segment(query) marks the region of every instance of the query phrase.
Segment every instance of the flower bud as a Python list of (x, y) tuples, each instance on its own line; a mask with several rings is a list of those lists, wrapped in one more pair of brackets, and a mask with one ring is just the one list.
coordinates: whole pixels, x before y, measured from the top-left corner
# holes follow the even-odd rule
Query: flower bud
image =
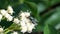
[(14, 18), (14, 21), (13, 22), (17, 24), (19, 24), (20, 20), (18, 18)]
[(12, 15), (14, 12), (12, 7), (10, 6), (8, 6), (7, 11), (9, 13)]

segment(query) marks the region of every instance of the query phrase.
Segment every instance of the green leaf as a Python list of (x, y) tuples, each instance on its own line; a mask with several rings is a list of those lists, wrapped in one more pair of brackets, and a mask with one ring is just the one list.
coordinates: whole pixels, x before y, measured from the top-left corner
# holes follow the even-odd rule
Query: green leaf
[(45, 25), (44, 30), (44, 34), (50, 34), (51, 31), (50, 30), (48, 25)]
[(60, 10), (59, 12), (60, 9), (56, 8), (56, 12), (52, 14), (49, 18), (47, 16), (47, 20), (44, 22), (47, 23), (53, 26), (57, 25), (60, 21)]
[(60, 14), (58, 13), (56, 13), (52, 15), (44, 22), (50, 24), (54, 26), (54, 25), (58, 24), (59, 21), (60, 23), (60, 15), (59, 17)]
[(43, 3), (39, 3), (37, 6), (38, 13), (40, 13), (46, 9), (46, 7)]
[(48, 24), (46, 24), (44, 28), (44, 34), (57, 34), (57, 32), (54, 27)]
[(13, 24), (9, 26), (9, 27), (4, 30), (6, 34), (12, 31), (16, 30), (20, 30), (20, 26), (16, 25), (18, 24), (13, 23)]
[(60, 3), (60, 0), (43, 0), (43, 1), (46, 5), (48, 7), (53, 6), (55, 4)]
[(55, 4), (60, 3), (60, 0), (51, 0), (51, 6)]
[(23, 4), (25, 0), (19, 0), (20, 4)]
[(56, 30), (59, 30), (60, 28), (60, 23), (59, 23), (55, 26)]

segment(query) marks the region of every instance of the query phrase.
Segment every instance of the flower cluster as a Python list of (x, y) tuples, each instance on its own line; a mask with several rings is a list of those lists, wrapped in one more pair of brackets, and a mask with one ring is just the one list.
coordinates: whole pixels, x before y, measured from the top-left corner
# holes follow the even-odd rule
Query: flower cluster
[[(13, 8), (11, 6), (8, 6), (7, 10), (2, 9), (0, 10), (0, 22), (2, 18), (4, 16), (5, 18), (7, 18), (7, 21), (11, 21), (20, 26), (22, 26), (20, 27), (22, 33), (28, 32), (28, 33), (31, 33), (33, 29), (35, 29), (36, 24), (35, 21), (33, 20), (33, 18), (30, 18), (31, 14), (30, 14), (31, 12), (22, 12), (19, 15), (20, 16), (19, 18), (21, 19), (18, 19), (18, 18), (14, 18), (12, 15), (13, 15), (14, 11), (13, 11)], [(17, 34), (17, 32), (14, 32), (13, 34)], [(2, 28), (0, 28), (1, 30), (4, 30)], [(32, 19), (32, 20), (31, 19)], [(34, 23), (33, 22), (34, 22)]]
[(20, 16), (20, 21), (18, 18), (14, 18), (14, 21), (13, 22), (21, 26), (21, 28), (20, 26), (21, 32), (25, 33), (26, 32), (31, 33), (34, 28), (35, 30), (36, 23), (32, 23), (32, 22), (29, 17), (31, 16), (30, 13), (32, 12), (21, 12), (19, 16)]
[(21, 12), (20, 16), (21, 20), (20, 18), (21, 22), (20, 20), (21, 28), (21, 32), (25, 33), (26, 32), (31, 33), (33, 29), (35, 29), (36, 24), (32, 23), (32, 21), (27, 17), (31, 16), (30, 13), (31, 12)]
[[(13, 17), (13, 16), (10, 15), (13, 14), (13, 12), (12, 14), (13, 10), (11, 6), (10, 7), (9, 5), (7, 10), (3, 9), (0, 10), (0, 17), (1, 15), (0, 20), (1, 20), (3, 16), (7, 18), (8, 21), (12, 21)], [(9, 14), (10, 12), (11, 14)], [(9, 10), (9, 11), (8, 12), (8, 10)]]

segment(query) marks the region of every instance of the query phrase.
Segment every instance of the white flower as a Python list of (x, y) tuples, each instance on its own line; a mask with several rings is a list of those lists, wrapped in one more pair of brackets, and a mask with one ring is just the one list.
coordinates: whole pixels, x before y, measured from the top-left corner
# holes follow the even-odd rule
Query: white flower
[(27, 27), (25, 21), (24, 17), (23, 19), (22, 17), (20, 22), (21, 28), (21, 32), (23, 33), (27, 32)]
[(29, 17), (30, 16), (30, 12), (21, 12), (20, 16), (23, 17)]
[(27, 33), (27, 28), (26, 24), (24, 20), (21, 20), (20, 22), (21, 28), (21, 32), (25, 33), (26, 31)]
[(19, 24), (20, 20), (18, 18), (14, 18), (14, 21), (13, 22), (17, 24)]
[(15, 32), (11, 33), (12, 34), (18, 34), (18, 32), (13, 31)]
[(13, 17), (9, 14), (8, 14), (6, 10), (2, 9), (3, 10), (0, 10), (2, 15), (8, 19), (8, 21), (12, 21)]
[(2, 9), (1, 11), (0, 9), (1, 14), (4, 15), (7, 13), (6, 10)]
[(23, 33), (27, 32), (27, 26), (21, 26), (21, 32)]
[(20, 21), (20, 25), (22, 26), (26, 26), (26, 24), (24, 20), (22, 21)]
[(30, 19), (26, 18), (26, 23), (28, 31), (26, 32), (31, 33), (34, 28), (35, 28), (35, 24), (32, 23)]
[(12, 15), (14, 12), (12, 6), (8, 6), (7, 11), (9, 13)]
[(9, 14), (5, 14), (4, 16), (6, 17), (8, 21), (12, 21), (13, 20), (13, 16), (12, 16)]
[(0, 22), (3, 16), (0, 14)]
[(4, 31), (2, 27), (0, 27), (0, 33), (2, 33)]
[(35, 30), (35, 26), (33, 23), (29, 25), (28, 23), (27, 25), (28, 29), (27, 27), (28, 30), (28, 33), (31, 33), (34, 28)]
[(25, 17), (29, 17), (30, 16), (30, 12), (25, 12)]

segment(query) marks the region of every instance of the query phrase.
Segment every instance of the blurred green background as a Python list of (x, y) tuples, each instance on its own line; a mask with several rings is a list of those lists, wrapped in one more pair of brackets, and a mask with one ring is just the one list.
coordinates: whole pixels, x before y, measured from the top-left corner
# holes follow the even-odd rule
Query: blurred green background
[[(6, 8), (10, 5), (14, 8), (12, 9), (16, 12), (12, 15), (16, 17), (17, 17), (20, 11), (23, 10), (23, 11), (30, 10), (34, 18), (36, 18), (38, 21), (38, 25), (37, 25), (35, 30), (32, 30), (34, 31), (30, 34), (60, 34), (60, 0), (0, 0), (0, 9), (8, 9)], [(3, 19), (0, 23), (0, 24), (2, 27), (5, 26), (5, 29), (8, 28), (8, 30), (13, 29), (14, 29), (14, 26), (10, 27), (13, 23), (14, 22), (9, 22), (5, 20), (7, 19)], [(19, 33), (19, 34), (23, 34), (21, 33), (17, 30)], [(30, 33), (26, 33), (24, 34), (28, 34)], [(9, 29), (9, 28), (10, 28), (11, 29)], [(9, 33), (8, 32), (8, 34), (9, 34)]]

